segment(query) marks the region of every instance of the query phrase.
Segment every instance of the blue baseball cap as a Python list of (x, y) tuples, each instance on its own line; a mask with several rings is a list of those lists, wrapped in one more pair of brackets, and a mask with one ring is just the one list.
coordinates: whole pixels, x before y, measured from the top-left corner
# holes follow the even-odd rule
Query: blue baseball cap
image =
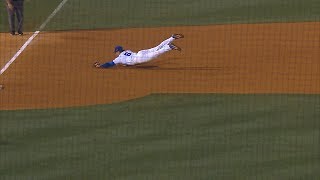
[(119, 52), (123, 52), (124, 50), (122, 46), (116, 46), (114, 52), (114, 53)]

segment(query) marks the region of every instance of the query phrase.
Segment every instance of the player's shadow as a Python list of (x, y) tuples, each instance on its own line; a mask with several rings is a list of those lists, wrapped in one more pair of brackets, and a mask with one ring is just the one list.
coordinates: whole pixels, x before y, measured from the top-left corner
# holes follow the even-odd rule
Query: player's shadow
[(133, 68), (149, 70), (190, 70), (203, 71), (201, 70), (206, 71), (220, 71), (224, 69), (223, 67), (163, 67), (159, 66), (161, 67), (154, 65), (144, 65), (142, 66), (134, 66)]
[(155, 65), (144, 65), (142, 66), (135, 66), (135, 68), (142, 69), (158, 69), (159, 67)]

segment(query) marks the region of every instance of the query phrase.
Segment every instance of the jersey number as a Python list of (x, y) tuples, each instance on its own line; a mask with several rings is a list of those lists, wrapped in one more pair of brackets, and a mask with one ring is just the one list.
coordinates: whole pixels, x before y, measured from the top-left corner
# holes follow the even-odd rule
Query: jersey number
[(131, 56), (132, 53), (127, 52), (126, 51), (124, 55), (127, 56)]

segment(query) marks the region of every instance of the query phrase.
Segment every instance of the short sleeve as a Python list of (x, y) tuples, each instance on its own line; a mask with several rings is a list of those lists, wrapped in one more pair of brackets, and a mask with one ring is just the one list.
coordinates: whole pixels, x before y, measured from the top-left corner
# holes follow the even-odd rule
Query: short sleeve
[(116, 58), (112, 61), (116, 64), (123, 64), (122, 60), (121, 62), (121, 57), (118, 57)]

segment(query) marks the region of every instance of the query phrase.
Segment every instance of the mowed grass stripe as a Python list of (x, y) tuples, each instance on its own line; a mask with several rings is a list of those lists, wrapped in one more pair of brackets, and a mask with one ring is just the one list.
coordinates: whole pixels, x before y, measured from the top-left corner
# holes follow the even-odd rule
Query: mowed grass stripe
[(154, 1), (146, 0), (139, 0), (135, 1), (125, 0), (120, 2), (114, 1), (97, 0), (93, 2), (84, 0), (74, 0), (67, 3), (69, 8), (65, 8), (47, 28), (48, 30), (81, 29), (114, 28), (143, 27), (173, 26), (190, 25), (228, 24), (233, 23), (259, 23), (282, 22), (320, 21), (320, 2), (315, 0), (285, 0), (281, 1), (275, 0), (249, 0), (245, 1), (231, 0), (217, 1), (219, 0), (200, 0), (196, 1), (190, 0), (158, 0)]
[[(120, 1), (102, 0), (86, 1), (88, 0), (73, 0), (68, 2), (61, 12), (48, 24), (46, 30), (62, 30), (85, 29), (110, 28), (145, 27), (171, 26), (192, 25), (224, 24), (235, 23), (258, 23), (283, 22), (320, 21), (320, 1), (316, 0), (281, 0), (248, 0), (244, 1), (234, 0), (196, 0), (198, 1), (190, 0), (124, 0)], [(33, 0), (25, 2), (25, 31), (35, 31), (45, 19), (62, 0)], [(7, 22), (4, 3), (0, 3), (0, 16), (3, 22)], [(0, 23), (0, 31), (4, 32), (8, 31), (8, 23)]]
[(276, 0), (249, 0), (245, 1), (233, 0), (226, 0), (222, 1), (214, 0), (158, 0), (140, 0), (134, 1), (128, 0), (124, 0), (120, 2), (114, 1), (97, 0), (93, 2), (84, 0), (74, 0), (69, 2), (67, 7), (59, 15), (53, 23), (48, 26), (48, 30), (81, 29), (114, 28), (141, 27), (175, 26), (188, 25), (230, 24), (231, 23), (259, 23), (284, 22), (320, 21), (320, 2), (315, 0), (284, 0), (280, 1)]
[(0, 176), (7, 178), (22, 177), (36, 179), (60, 179), (64, 178), (79, 179), (206, 179), (216, 178), (221, 179), (254, 179), (295, 178), (299, 179), (319, 177), (319, 139), (320, 95), (213, 95), (155, 95), (132, 101), (117, 104), (78, 108), (24, 111), (0, 111)]

